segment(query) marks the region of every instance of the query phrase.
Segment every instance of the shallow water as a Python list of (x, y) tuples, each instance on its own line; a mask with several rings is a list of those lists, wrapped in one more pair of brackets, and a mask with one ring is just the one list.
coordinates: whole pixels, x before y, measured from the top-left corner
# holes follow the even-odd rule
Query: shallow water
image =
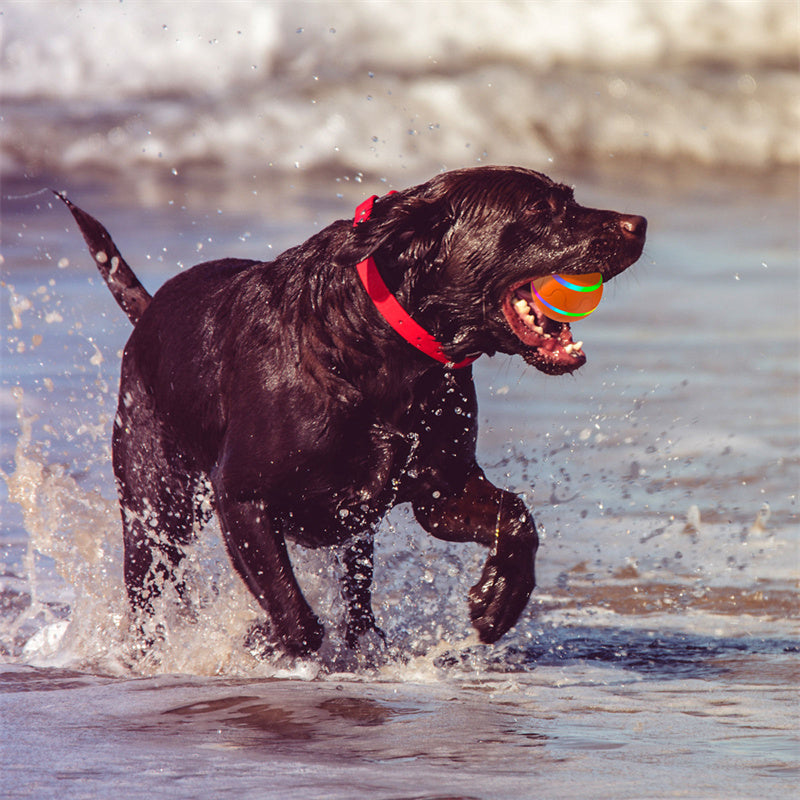
[[(797, 180), (780, 165), (797, 165), (796, 14), (784, 3), (699, 2), (677, 4), (597, 3), (584, 15), (574, 3), (497, 5), (489, 26), (485, 4), (414, 4), (406, 21), (425, 35), (386, 43), (383, 34), (404, 4), (381, 4), (388, 17), (357, 3), (209, 5), (201, 21), (188, 4), (17, 4), (4, 10), (3, 88), (0, 458), (0, 786), (3, 796), (105, 798), (165, 791), (176, 797), (380, 798), (675, 797), (794, 797), (800, 765), (798, 698), (800, 515)], [(430, 540), (401, 507), (384, 522), (377, 537), (375, 611), (389, 643), (385, 653), (360, 658), (343, 649), (337, 554), (291, 549), (300, 582), (329, 632), (320, 655), (307, 661), (257, 660), (243, 642), (260, 613), (232, 571), (213, 523), (185, 561), (192, 613), (164, 598), (164, 640), (142, 661), (129, 652), (118, 518), (109, 451), (120, 355), (130, 327), (97, 275), (68, 212), (43, 187), (54, 186), (101, 219), (149, 289), (196, 262), (226, 256), (269, 258), (352, 210), (365, 196), (409, 185), (440, 169), (487, 162), (524, 163), (575, 185), (579, 202), (647, 215), (649, 243), (639, 264), (609, 285), (597, 314), (574, 327), (589, 361), (573, 378), (547, 378), (511, 358), (481, 358), (474, 366), (480, 406), (479, 459), (494, 482), (525, 495), (541, 533), (536, 592), (517, 626), (494, 647), (479, 645), (471, 634), (464, 595), (481, 570), (481, 549)], [(111, 30), (118, 36), (114, 50), (91, 46)]]
[[(476, 675), (398, 670), (393, 677), (331, 677), (324, 681), (253, 681), (179, 676), (120, 681), (55, 670), (12, 669), (1, 676), (4, 726), (17, 733), (7, 740), (4, 775), (9, 797), (97, 797), (110, 791), (127, 796), (155, 791), (177, 797), (219, 796), (230, 791), (244, 797), (319, 798), (455, 798), (584, 797), (609, 798), (668, 797), (787, 797), (796, 779), (797, 742), (786, 673), (761, 675), (754, 680), (731, 674), (727, 680), (643, 678), (634, 672), (582, 664), (539, 668), (518, 674)], [(42, 727), (50, 732), (45, 767), (42, 761)]]
[[(133, 666), (126, 644), (126, 615), (119, 570), (119, 535), (108, 449), (119, 356), (128, 325), (93, 272), (66, 210), (45, 195), (6, 203), (5, 288), (3, 469), (10, 477), (12, 499), (3, 504), (2, 648), (3, 783), (8, 797), (100, 796), (166, 787), (177, 796), (215, 796), (224, 791), (282, 797), (492, 797), (789, 796), (798, 774), (797, 697), (798, 612), (797, 407), (794, 197), (777, 186), (757, 199), (762, 221), (756, 232), (744, 224), (754, 203), (721, 184), (713, 200), (673, 186), (673, 196), (619, 195), (611, 184), (578, 183), (578, 199), (646, 213), (651, 223), (650, 244), (633, 274), (610, 285), (601, 309), (580, 327), (590, 362), (573, 379), (548, 379), (506, 358), (483, 359), (476, 364), (481, 420), (480, 458), (492, 479), (526, 495), (542, 532), (537, 592), (518, 626), (494, 648), (478, 645), (470, 635), (464, 598), (480, 567), (479, 548), (446, 545), (421, 535), (406, 508), (393, 511), (378, 535), (375, 608), (391, 646), (370, 664), (342, 652), (336, 559), (330, 553), (293, 550), (302, 585), (330, 632), (319, 659), (294, 664), (254, 659), (241, 642), (258, 612), (230, 569), (213, 525), (189, 558), (195, 622), (164, 606), (167, 641), (152, 657)], [(102, 218), (150, 288), (199, 258), (277, 252), (356, 204), (358, 196), (309, 204), (310, 222), (282, 219), (171, 208), (159, 218), (87, 184), (72, 194)], [(755, 306), (776, 310), (763, 326), (746, 312)]]

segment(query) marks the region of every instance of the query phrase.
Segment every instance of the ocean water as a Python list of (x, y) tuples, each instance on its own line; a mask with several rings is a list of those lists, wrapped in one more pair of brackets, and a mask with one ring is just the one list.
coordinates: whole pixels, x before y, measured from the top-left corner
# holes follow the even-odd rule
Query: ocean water
[[(794, 797), (800, 765), (798, 687), (800, 542), (800, 456), (797, 5), (777, 2), (585, 3), (10, 3), (1, 8), (2, 218), (0, 309), (0, 792), (7, 797), (95, 798), (166, 792), (175, 797), (383, 798), (674, 797), (721, 798)], [(242, 643), (259, 612), (233, 573), (213, 524), (190, 554), (191, 619), (168, 596), (161, 611), (166, 641), (142, 662), (129, 652), (118, 517), (109, 451), (120, 355), (130, 327), (99, 278), (67, 211), (46, 189), (56, 187), (103, 221), (149, 290), (192, 263), (224, 256), (269, 258), (351, 211), (365, 196), (421, 181), (440, 170), (483, 163), (521, 163), (574, 185), (579, 202), (648, 216), (648, 243), (638, 264), (609, 285), (598, 313), (575, 327), (589, 361), (575, 376), (551, 379), (508, 357), (481, 358), (474, 367), (480, 406), (479, 459), (494, 482), (525, 495), (541, 532), (536, 592), (517, 626), (494, 647), (479, 645), (471, 634), (464, 595), (480, 571), (480, 549), (430, 540), (403, 507), (392, 512), (377, 537), (375, 611), (389, 641), (386, 653), (367, 660), (343, 649), (335, 552), (291, 550), (300, 580), (329, 633), (318, 658), (258, 661)]]
[(326, 170), (343, 177), (372, 174), (383, 178), (405, 170), (417, 177), (484, 158), (496, 163), (608, 163), (688, 162), (718, 167), (760, 169), (799, 164), (798, 9), (792, 0), (681, 0), (665, 3), (573, 0), (526, 2), (256, 2), (216, 3), (116, 2), (5, 3), (2, 15), (3, 166), (33, 174), (70, 171), (148, 169), (157, 175), (215, 164), (238, 176), (240, 196), (247, 183), (283, 172)]

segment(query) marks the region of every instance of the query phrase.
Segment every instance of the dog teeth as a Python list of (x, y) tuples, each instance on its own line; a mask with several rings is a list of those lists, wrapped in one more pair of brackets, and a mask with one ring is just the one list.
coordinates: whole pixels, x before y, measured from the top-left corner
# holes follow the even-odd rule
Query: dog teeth
[(529, 315), (524, 318), (524, 320), (527, 326), (534, 332), (542, 336), (546, 339), (552, 338), (551, 334), (545, 333), (544, 328), (536, 324), (536, 320), (534, 316)]
[(584, 342), (580, 341), (576, 343), (571, 343), (564, 346), (564, 350), (567, 354), (571, 355), (574, 353), (580, 352)]
[[(523, 298), (518, 298), (513, 302), (513, 306), (520, 318), (529, 329), (543, 338), (546, 343), (555, 343), (554, 336), (550, 333), (545, 332), (544, 327), (538, 324), (533, 312), (531, 305)], [(583, 343), (571, 343), (563, 348), (567, 354), (571, 354), (575, 351), (580, 350)]]
[(513, 305), (516, 311), (524, 318), (530, 314), (530, 307), (526, 300), (521, 298), (516, 300)]
[(525, 325), (537, 334), (546, 336), (544, 338), (550, 338), (550, 334), (545, 334), (544, 330), (541, 326), (537, 325), (536, 318), (531, 312), (530, 306), (523, 298), (514, 303), (514, 306)]

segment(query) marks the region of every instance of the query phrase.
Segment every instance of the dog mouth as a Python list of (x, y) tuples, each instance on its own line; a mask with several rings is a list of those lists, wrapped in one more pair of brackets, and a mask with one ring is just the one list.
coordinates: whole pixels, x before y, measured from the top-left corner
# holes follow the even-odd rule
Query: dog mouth
[(569, 323), (554, 321), (543, 315), (535, 306), (530, 288), (530, 282), (526, 282), (510, 290), (505, 297), (502, 305), (503, 313), (511, 330), (524, 346), (520, 354), (527, 363), (548, 374), (563, 374), (572, 372), (582, 366), (586, 361), (582, 341), (574, 342)]

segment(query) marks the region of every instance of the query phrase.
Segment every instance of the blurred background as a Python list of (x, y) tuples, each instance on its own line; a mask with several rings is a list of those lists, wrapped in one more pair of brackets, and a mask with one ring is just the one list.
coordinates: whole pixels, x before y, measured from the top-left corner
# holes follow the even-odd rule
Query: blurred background
[[(8, 195), (51, 179), (99, 180), (149, 205), (198, 193), (226, 207), (290, 207), (298, 185), (314, 184), (314, 194), (333, 196), (348, 182), (385, 181), (408, 186), (438, 171), (482, 163), (514, 163), (567, 177), (591, 174), (619, 180), (648, 179), (649, 186), (697, 177), (698, 170), (747, 173), (761, 181), (798, 166), (800, 111), (798, 64), (798, 4), (792, 0), (574, 0), (397, 2), (392, 0), (181, 2), (130, 0), (102, 2), (6, 2), (0, 15), (2, 119), (0, 169)], [(277, 199), (276, 182), (290, 187)]]

